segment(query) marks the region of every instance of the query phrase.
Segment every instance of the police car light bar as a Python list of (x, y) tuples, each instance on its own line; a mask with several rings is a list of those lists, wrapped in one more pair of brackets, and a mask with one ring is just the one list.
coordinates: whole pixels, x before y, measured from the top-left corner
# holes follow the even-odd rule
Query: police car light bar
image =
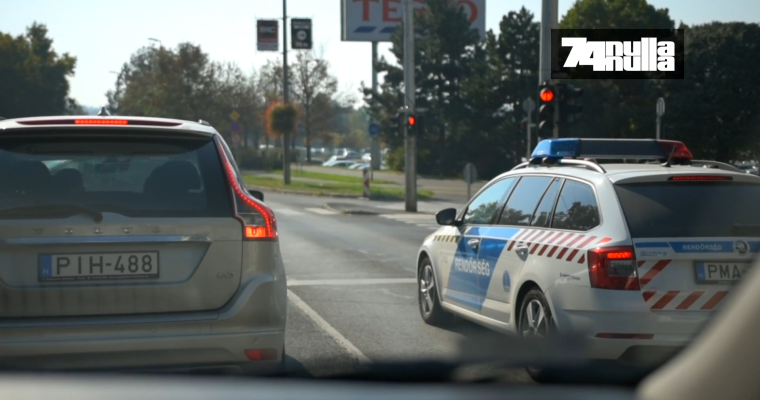
[(692, 160), (692, 155), (684, 143), (677, 141), (646, 139), (596, 139), (563, 138), (559, 139), (547, 139), (539, 142), (531, 156), (532, 159), (554, 158), (579, 158), (612, 159), (636, 159), (663, 160), (671, 158), (675, 160)]

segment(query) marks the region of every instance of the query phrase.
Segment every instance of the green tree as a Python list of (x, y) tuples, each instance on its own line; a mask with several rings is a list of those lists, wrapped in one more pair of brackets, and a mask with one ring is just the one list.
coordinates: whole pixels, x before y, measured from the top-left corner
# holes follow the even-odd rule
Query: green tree
[(33, 116), (69, 114), (78, 110), (78, 105), (69, 95), (70, 88), (68, 78), (74, 75), (76, 59), (67, 53), (58, 55), (53, 48), (53, 40), (47, 36), (48, 31), (45, 25), (35, 23), (27, 29), (26, 34), (15, 37), (0, 32), (0, 94), (0, 117), (13, 118)]
[(660, 81), (660, 90), (667, 103), (667, 111), (663, 118), (663, 138), (683, 140), (697, 158), (712, 159), (724, 161), (755, 159), (760, 151), (757, 133), (760, 125), (760, 105), (757, 101), (760, 91), (760, 71), (752, 67), (760, 57), (760, 25), (753, 23), (714, 23), (692, 26), (686, 32), (685, 79)]
[(290, 171), (290, 149), (288, 145), (290, 137), (296, 130), (298, 115), (298, 110), (292, 103), (284, 103), (274, 106), (271, 110), (269, 116), (269, 127), (271, 131), (277, 135), (282, 137), (283, 141), (283, 166), (284, 184), (289, 185), (291, 180)]
[(332, 113), (315, 113), (315, 103), (320, 95), (330, 98), (337, 92), (337, 79), (329, 73), (329, 64), (324, 58), (319, 57), (314, 51), (297, 53), (295, 62), (293, 66), (292, 93), (304, 112), (303, 116), (305, 132), (305, 140), (307, 161), (311, 163), (312, 129), (314, 125), (323, 123), (328, 120), (332, 119)]
[[(575, 80), (573, 84), (583, 88), (583, 113), (578, 121), (566, 127), (560, 127), (560, 135), (567, 137), (582, 136), (586, 137), (639, 138), (653, 138), (655, 133), (653, 110), (658, 94), (657, 83), (652, 80)], [(674, 29), (675, 23), (670, 17), (667, 8), (658, 9), (643, 0), (577, 0), (560, 22), (560, 29)]]

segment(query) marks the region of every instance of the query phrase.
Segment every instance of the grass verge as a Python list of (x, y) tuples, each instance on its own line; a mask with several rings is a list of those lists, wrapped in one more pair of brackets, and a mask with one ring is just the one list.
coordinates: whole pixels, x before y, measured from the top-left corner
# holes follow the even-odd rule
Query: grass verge
[[(359, 183), (336, 182), (324, 183), (301, 181), (292, 180), (290, 185), (285, 185), (281, 179), (267, 176), (253, 175), (249, 174), (244, 176), (244, 181), (248, 185), (285, 191), (302, 192), (320, 196), (339, 195), (361, 197), (363, 193), (363, 185)], [(388, 187), (374, 187), (372, 190), (372, 199), (400, 200), (404, 199), (404, 190), (400, 188)], [(433, 197), (433, 192), (426, 190), (418, 190), (418, 199), (429, 199)]]
[[(363, 180), (361, 171), (357, 170), (355, 176), (309, 171), (298, 171), (296, 166), (291, 171), (291, 176), (295, 178), (304, 178), (315, 179), (333, 182), (352, 183), (357, 183), (362, 184)], [(380, 184), (396, 184), (395, 182), (381, 179), (374, 179), (371, 183)], [(277, 174), (282, 174), (282, 170), (276, 170), (271, 172)]]

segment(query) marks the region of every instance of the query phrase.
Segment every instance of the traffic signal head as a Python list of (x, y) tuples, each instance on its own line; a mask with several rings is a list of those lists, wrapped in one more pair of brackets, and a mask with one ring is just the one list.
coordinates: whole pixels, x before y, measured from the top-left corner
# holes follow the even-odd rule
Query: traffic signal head
[(569, 84), (562, 84), (558, 86), (559, 96), (559, 119), (560, 123), (569, 123), (575, 121), (580, 113), (582, 112), (582, 105), (579, 104), (583, 93), (582, 89)]
[(415, 116), (411, 115), (407, 117), (407, 123), (410, 128), (416, 127), (415, 126), (417, 121)]
[(555, 121), (556, 88), (546, 81), (539, 88), (539, 107), (538, 111), (539, 115), (538, 121), (539, 135), (547, 137), (553, 136)]

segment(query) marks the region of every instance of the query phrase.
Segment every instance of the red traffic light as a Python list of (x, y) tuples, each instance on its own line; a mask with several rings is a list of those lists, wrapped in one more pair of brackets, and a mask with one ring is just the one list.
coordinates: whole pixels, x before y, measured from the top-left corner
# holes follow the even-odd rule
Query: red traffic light
[(554, 93), (551, 89), (547, 88), (545, 88), (540, 91), (540, 95), (539, 96), (542, 102), (551, 102), (554, 98), (555, 97)]
[(412, 116), (409, 116), (407, 120), (409, 126), (414, 126), (416, 123), (416, 117)]

